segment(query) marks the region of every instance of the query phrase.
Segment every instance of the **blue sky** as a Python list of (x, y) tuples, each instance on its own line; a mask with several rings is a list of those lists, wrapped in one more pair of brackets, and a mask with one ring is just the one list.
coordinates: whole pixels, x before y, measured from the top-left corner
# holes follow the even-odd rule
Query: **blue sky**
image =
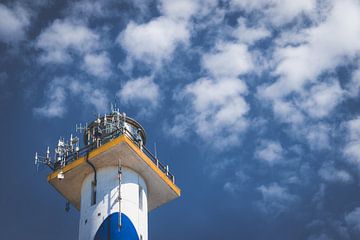
[(0, 235), (2, 239), (77, 239), (78, 214), (74, 208), (68, 213), (64, 212), (65, 200), (46, 183), (47, 168), (37, 171), (33, 165), (33, 152), (45, 150), (47, 145), (54, 146), (59, 136), (68, 137), (75, 131), (75, 124), (92, 121), (96, 113), (107, 113), (111, 102), (116, 102), (123, 111), (140, 122), (147, 131), (149, 149), (156, 142), (160, 159), (170, 165), (183, 194), (180, 198), (149, 214), (149, 239), (298, 239), (315, 240), (360, 239), (360, 203), (359, 186), (360, 152), (360, 4), (358, 0), (305, 0), (301, 1), (281, 0), (231, 0), (117, 1), (113, 0), (93, 1), (1, 1), (0, 6), (0, 87), (1, 133), (0, 204), (2, 212)]

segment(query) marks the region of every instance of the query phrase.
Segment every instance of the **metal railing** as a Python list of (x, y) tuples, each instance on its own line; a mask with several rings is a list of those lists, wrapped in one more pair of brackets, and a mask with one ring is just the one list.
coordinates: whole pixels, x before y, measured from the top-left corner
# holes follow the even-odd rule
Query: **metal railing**
[(127, 136), (134, 144), (138, 146), (141, 151), (166, 175), (174, 184), (175, 182), (175, 177), (169, 170), (169, 166), (162, 163), (158, 160), (158, 158), (153, 155), (150, 150), (145, 147), (142, 143), (141, 138), (136, 138), (128, 129), (124, 128), (119, 128), (114, 131), (110, 133), (104, 135), (100, 138), (93, 142), (81, 148), (77, 151), (72, 153), (65, 157), (65, 161), (63, 163), (59, 162), (55, 162), (54, 166), (54, 170), (57, 170), (70, 163), (80, 158), (81, 157), (85, 156), (95, 149), (123, 135)]

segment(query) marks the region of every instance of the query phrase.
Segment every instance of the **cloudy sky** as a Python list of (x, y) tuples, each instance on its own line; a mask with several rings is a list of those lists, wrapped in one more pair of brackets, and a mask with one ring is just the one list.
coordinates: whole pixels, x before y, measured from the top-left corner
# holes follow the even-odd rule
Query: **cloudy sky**
[(77, 239), (78, 214), (74, 208), (68, 213), (64, 212), (65, 200), (46, 183), (47, 168), (37, 170), (33, 165), (33, 153), (55, 145), (59, 136), (70, 137), (76, 123), (91, 121), (97, 113), (107, 113), (111, 102), (117, 103), (121, 110), (138, 120), (147, 130), (149, 149), (156, 142), (160, 159), (168, 164), (183, 192), (182, 197), (151, 213), (149, 220), (149, 239), (270, 239), (300, 239), (313, 240), (360, 239), (360, 4), (359, 0), (200, 0), (142, 1), (138, 0), (66, 1), (4, 1), (0, 3), (0, 88), (1, 134), (0, 203), (2, 215), (0, 222), (0, 239)]

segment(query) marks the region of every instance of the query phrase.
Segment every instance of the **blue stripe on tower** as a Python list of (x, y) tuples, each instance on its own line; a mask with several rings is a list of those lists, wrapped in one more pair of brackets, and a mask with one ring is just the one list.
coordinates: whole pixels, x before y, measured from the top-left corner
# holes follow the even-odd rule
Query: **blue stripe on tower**
[(103, 221), (103, 222), (97, 231), (94, 240), (139, 240), (139, 238), (136, 230), (133, 224), (129, 218), (124, 214), (122, 212), (121, 217), (122, 225), (121, 229), (119, 229), (118, 224), (118, 219), (119, 213), (114, 213), (110, 215)]

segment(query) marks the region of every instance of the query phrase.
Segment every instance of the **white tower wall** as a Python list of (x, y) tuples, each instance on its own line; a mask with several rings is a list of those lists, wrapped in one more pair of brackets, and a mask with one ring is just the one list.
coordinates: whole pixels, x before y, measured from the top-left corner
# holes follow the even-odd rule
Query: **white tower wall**
[[(107, 217), (113, 213), (119, 212), (119, 205), (118, 200), (119, 188), (118, 167), (107, 167), (97, 170), (96, 203), (92, 205), (92, 200), (93, 190), (92, 183), (94, 179), (94, 174), (87, 175), (82, 185), (81, 194), (80, 220), (79, 227), (79, 240), (90, 240), (94, 239), (96, 233), (103, 222)], [(121, 201), (121, 212), (129, 218), (134, 226), (140, 240), (148, 240), (148, 221), (147, 188), (145, 182), (141, 176), (137, 173), (128, 168), (122, 168)]]

